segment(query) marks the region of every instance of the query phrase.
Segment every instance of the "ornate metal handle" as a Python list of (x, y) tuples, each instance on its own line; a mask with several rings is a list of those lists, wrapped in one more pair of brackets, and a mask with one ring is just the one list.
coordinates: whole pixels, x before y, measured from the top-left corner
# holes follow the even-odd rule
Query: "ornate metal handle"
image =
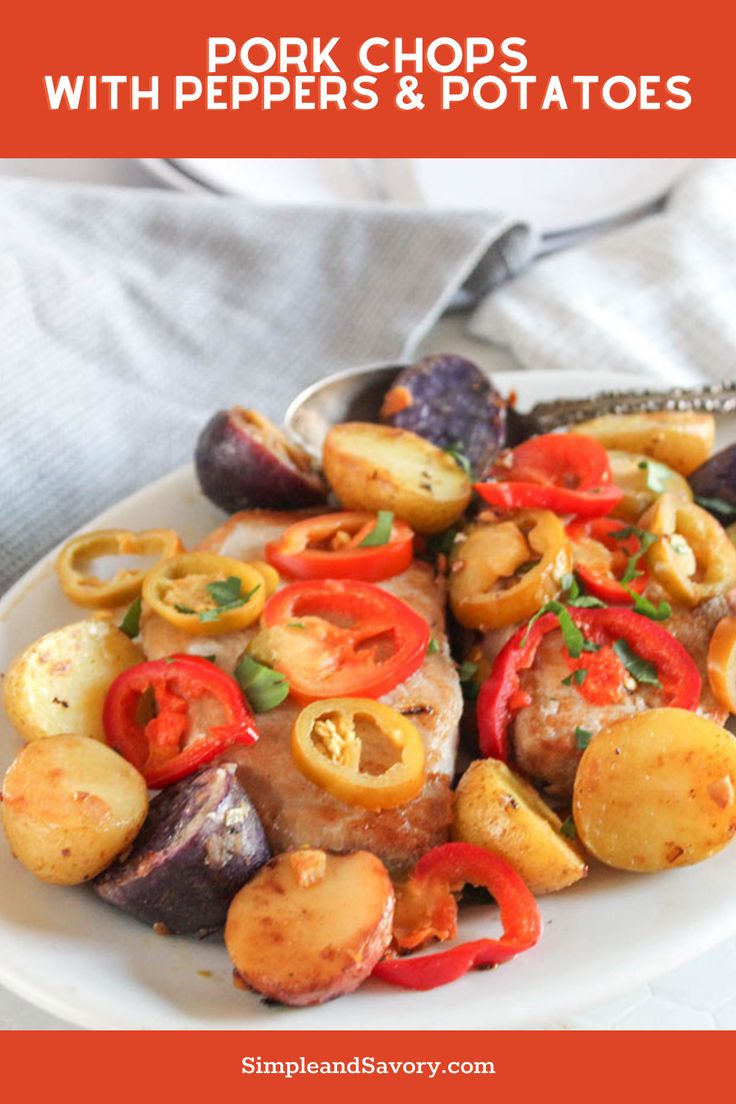
[(736, 411), (736, 379), (689, 388), (680, 387), (661, 391), (648, 390), (600, 393), (592, 398), (579, 400), (563, 399), (536, 404), (526, 417), (532, 419), (540, 433), (567, 425), (576, 424), (601, 415), (664, 411), (702, 411), (716, 414)]

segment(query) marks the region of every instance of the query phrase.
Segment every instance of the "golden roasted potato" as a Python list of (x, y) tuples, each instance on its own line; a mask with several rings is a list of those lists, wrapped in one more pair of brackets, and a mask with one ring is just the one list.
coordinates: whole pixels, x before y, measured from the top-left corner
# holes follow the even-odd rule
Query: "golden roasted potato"
[(584, 877), (589, 869), (575, 845), (561, 834), (562, 822), (526, 781), (513, 773), (505, 763), (493, 759), (475, 760), (462, 777), (457, 787), (454, 808), (453, 839), (477, 845), (505, 858), (519, 873), (533, 893), (538, 895), (563, 889)]
[(726, 846), (736, 832), (736, 738), (714, 722), (689, 711), (663, 708), (644, 711), (611, 725), (594, 736), (580, 761), (574, 785), (573, 814), (578, 836), (586, 848), (602, 862), (624, 870), (652, 872), (701, 862)]
[(32, 742), (22, 749), (5, 776), (2, 793), (2, 823), (14, 855), (28, 870), (46, 882), (67, 885), (77, 884), (95, 877), (131, 844), (144, 822), (148, 807), (147, 787), (141, 774), (124, 759), (105, 745), (82, 736), (59, 735)]
[(655, 461), (655, 466), (648, 468), (650, 458), (641, 453), (628, 452), (616, 449), (609, 449), (608, 453), (612, 474), (612, 482), (624, 491), (622, 500), (611, 513), (616, 517), (635, 523), (652, 504), (660, 493), (667, 493), (692, 502), (693, 493), (687, 480), (677, 472), (659, 461)]
[(386, 868), (376, 856), (364, 850), (339, 856), (319, 850), (302, 850), (281, 854), (266, 865), (240, 890), (230, 905), (225, 930), (225, 942), (238, 976), (246, 986), (280, 1003), (296, 1006), (314, 1005), (356, 989), (370, 974), (391, 941), (395, 896)]
[(571, 427), (570, 432), (594, 437), (607, 448), (645, 454), (686, 476), (707, 460), (713, 449), (715, 438), (715, 422), (712, 415), (692, 412), (667, 411), (663, 412), (613, 415), (604, 415)]
[(419, 533), (430, 534), (446, 529), (462, 515), (471, 497), (471, 483), (466, 473), (450, 455), (430, 442), (407, 430), (365, 423), (344, 423), (331, 428), (325, 441), (323, 460), (324, 471), (330, 485), (344, 508), (376, 511), (382, 509), (391, 511)]
[(3, 685), (3, 705), (10, 721), (25, 739), (30, 740), (71, 732), (103, 741), (102, 710), (105, 696), (110, 683), (126, 669), (142, 661), (142, 652), (123, 632), (108, 622), (95, 618), (68, 625), (43, 636), (17, 657), (7, 672)]

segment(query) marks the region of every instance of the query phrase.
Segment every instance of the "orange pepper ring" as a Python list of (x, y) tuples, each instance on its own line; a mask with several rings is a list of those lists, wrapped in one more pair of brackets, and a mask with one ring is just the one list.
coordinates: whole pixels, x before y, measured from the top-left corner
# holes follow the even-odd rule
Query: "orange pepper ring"
[(56, 568), (60, 583), (66, 595), (77, 604), (86, 608), (101, 609), (123, 605), (135, 599), (141, 591), (144, 577), (149, 569), (121, 568), (109, 581), (84, 573), (83, 565), (101, 556), (116, 555), (158, 556), (160, 561), (182, 551), (183, 547), (177, 534), (171, 529), (152, 529), (138, 532), (120, 529), (111, 529), (90, 532), (74, 537), (64, 545), (57, 559)]
[[(210, 553), (194, 551), (179, 554), (162, 561), (148, 572), (143, 581), (142, 596), (152, 611), (176, 627), (194, 636), (219, 635), (248, 627), (260, 617), (271, 582), (266, 578), (263, 568), (250, 563)], [(253, 592), (249, 600), (230, 609), (223, 607), (216, 618), (201, 621), (198, 611), (189, 613), (168, 602), (163, 593), (165, 583), (183, 579), (191, 575), (211, 576), (212, 582), (233, 576), (240, 579), (242, 596)]]

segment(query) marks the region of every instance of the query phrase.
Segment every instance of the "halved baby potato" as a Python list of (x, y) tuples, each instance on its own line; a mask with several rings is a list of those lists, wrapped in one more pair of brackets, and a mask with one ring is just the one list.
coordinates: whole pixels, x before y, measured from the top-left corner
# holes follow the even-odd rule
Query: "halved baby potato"
[(395, 900), (392, 884), (382, 861), (364, 850), (339, 856), (319, 850), (299, 850), (279, 855), (265, 866), (240, 890), (230, 905), (225, 930), (225, 942), (237, 975), (244, 985), (279, 1003), (296, 1006), (314, 1005), (355, 990), (370, 974), (390, 943)]
[(344, 508), (370, 511), (389, 510), (409, 524), (417, 533), (430, 534), (446, 529), (462, 515), (471, 497), (472, 489), (468, 476), (451, 455), (412, 432), (388, 426), (354, 422), (341, 424), (330, 430), (325, 441), (323, 461), (325, 476)]
[(603, 729), (591, 740), (580, 761), (574, 784), (573, 814), (578, 836), (586, 848), (603, 863), (623, 870), (652, 872), (701, 862), (725, 847), (736, 833), (736, 738), (714, 722), (690, 711), (668, 708), (643, 711)]
[(142, 776), (134, 767), (104, 744), (78, 735), (59, 735), (31, 742), (22, 749), (5, 776), (2, 793), (2, 823), (13, 853), (22, 864), (40, 879), (55, 884), (71, 885), (90, 880), (104, 869), (131, 844), (144, 822), (148, 808), (147, 787)]
[(558, 891), (572, 885), (587, 874), (588, 868), (575, 844), (561, 834), (562, 822), (530, 785), (498, 759), (475, 760), (463, 775), (457, 787), (454, 808), (453, 839), (477, 845), (503, 857), (514, 867), (535, 895)]
[(105, 620), (90, 619), (68, 625), (44, 635), (16, 658), (7, 672), (3, 684), (3, 704), (11, 723), (27, 741), (72, 732), (98, 740), (104, 740), (102, 712), (105, 695), (112, 681), (125, 670), (143, 660), (142, 652), (121, 630)]
[(703, 413), (672, 411), (604, 415), (571, 427), (570, 432), (581, 434), (596, 438), (606, 448), (642, 453), (668, 466), (686, 477), (709, 458), (713, 448), (715, 439), (715, 422), (712, 415)]

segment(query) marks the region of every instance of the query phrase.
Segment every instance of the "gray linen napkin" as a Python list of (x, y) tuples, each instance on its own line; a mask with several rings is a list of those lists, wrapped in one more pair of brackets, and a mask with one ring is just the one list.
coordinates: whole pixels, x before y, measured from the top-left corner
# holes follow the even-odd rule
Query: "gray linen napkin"
[(736, 377), (736, 160), (702, 162), (683, 178), (659, 213), (546, 258), (490, 296), (478, 308), (470, 324), (473, 335), (509, 349), (520, 366), (531, 369), (576, 369), (655, 374), (673, 383)]
[(50, 547), (117, 499), (189, 459), (200, 428), (213, 410), (238, 402), (278, 418), (301, 387), (341, 367), (407, 355), (463, 285), (484, 293), (526, 263), (534, 245), (524, 224), (482, 213), (435, 213), (388, 207), (253, 207), (238, 199), (5, 180), (0, 185), (0, 517), (0, 592)]

